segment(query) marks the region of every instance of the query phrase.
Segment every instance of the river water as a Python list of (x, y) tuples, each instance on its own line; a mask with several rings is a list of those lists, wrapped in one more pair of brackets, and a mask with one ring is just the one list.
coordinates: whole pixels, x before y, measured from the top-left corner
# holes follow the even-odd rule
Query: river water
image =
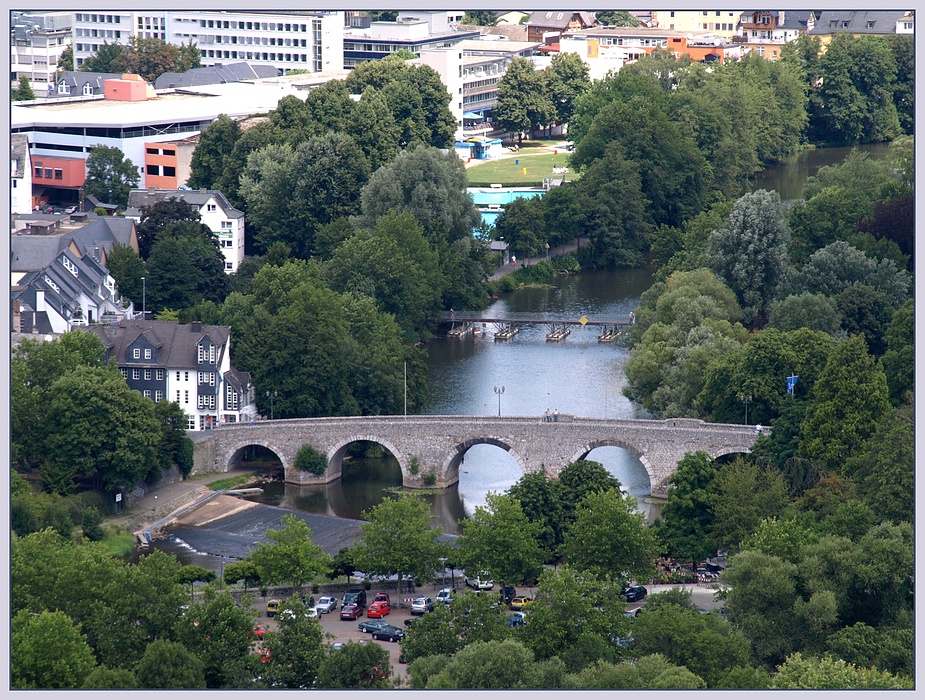
[[(598, 343), (595, 328), (576, 328), (564, 342), (546, 342), (544, 326), (526, 327), (510, 341), (494, 341), (492, 327), (484, 328), (481, 334), (463, 339), (437, 338), (427, 345), (427, 370), (431, 393), (426, 413), (449, 415), (498, 415), (539, 416), (547, 409), (585, 417), (618, 418), (647, 417), (622, 396), (627, 350), (611, 343)], [(613, 271), (596, 270), (576, 275), (556, 276), (548, 286), (517, 290), (494, 302), (482, 315), (494, 318), (540, 318), (576, 320), (583, 315), (594, 321), (625, 318), (652, 282), (650, 270)], [(401, 482), (400, 469), (392, 457), (345, 460), (342, 480), (323, 486), (297, 486), (280, 482), (264, 484), (264, 494), (256, 501), (289, 509), (354, 519), (397, 491)], [(457, 486), (426, 496), (437, 523), (446, 533), (461, 534), (460, 521), (473, 513), (489, 491), (503, 492), (522, 476), (511, 455), (492, 445), (475, 445), (466, 454)], [(783, 200), (799, 198), (805, 180), (824, 166), (843, 161), (850, 151), (847, 147), (808, 150), (754, 177), (749, 189), (778, 189)], [(601, 462), (639, 502), (639, 507), (650, 522), (658, 515), (660, 504), (649, 499), (649, 479), (639, 460), (621, 448), (595, 448), (587, 458)], [(889, 150), (886, 143), (859, 147), (873, 158), (885, 158)], [(159, 546), (185, 559), (182, 543), (166, 541)]]

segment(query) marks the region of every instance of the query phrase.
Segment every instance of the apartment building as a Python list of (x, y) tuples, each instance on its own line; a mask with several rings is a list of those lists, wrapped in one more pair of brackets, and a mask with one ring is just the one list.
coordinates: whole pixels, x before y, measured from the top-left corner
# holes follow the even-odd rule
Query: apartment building
[(50, 12), (48, 13), (20, 13), (12, 18), (10, 79), (14, 87), (23, 76), (29, 79), (37, 96), (42, 96), (55, 81), (55, 75), (58, 70), (69, 70), (71, 66), (60, 66), (60, 57), (71, 43), (71, 12)]
[(179, 46), (193, 42), (199, 47), (202, 66), (240, 61), (273, 66), (280, 72), (297, 69), (315, 72), (341, 70), (343, 66), (344, 13), (336, 11), (277, 11), (255, 12), (183, 10), (123, 11), (107, 10), (103, 12), (73, 12), (75, 62), (78, 67), (105, 42), (128, 44), (133, 37), (141, 39), (156, 38)]
[(691, 11), (683, 10), (655, 11), (651, 12), (653, 27), (688, 33), (695, 32), (700, 33), (707, 32), (730, 40), (738, 31), (739, 18), (744, 12), (724, 9), (725, 10), (709, 10)]

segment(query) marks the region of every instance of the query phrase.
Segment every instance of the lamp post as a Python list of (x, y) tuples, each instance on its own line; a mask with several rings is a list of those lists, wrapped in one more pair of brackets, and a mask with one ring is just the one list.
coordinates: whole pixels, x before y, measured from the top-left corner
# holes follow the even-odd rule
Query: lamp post
[(143, 286), (143, 320), (146, 320), (146, 278), (142, 275), (141, 279)]
[(748, 403), (752, 401), (752, 395), (747, 395), (739, 394), (738, 399), (744, 403), (745, 407), (745, 425), (748, 425)]
[(498, 397), (498, 416), (501, 417), (501, 395), (506, 391), (504, 386), (499, 387), (494, 385), (493, 389), (494, 393), (496, 393)]
[(271, 420), (275, 419), (274, 418), (274, 403), (275, 399), (278, 395), (278, 392), (274, 390), (273, 392), (267, 391), (266, 396), (270, 399), (271, 403)]

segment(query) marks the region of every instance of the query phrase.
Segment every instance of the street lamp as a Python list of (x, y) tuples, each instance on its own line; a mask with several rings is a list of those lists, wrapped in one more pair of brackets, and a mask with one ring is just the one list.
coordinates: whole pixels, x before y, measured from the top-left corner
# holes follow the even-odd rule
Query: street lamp
[(747, 395), (739, 394), (738, 396), (739, 400), (743, 402), (745, 406), (745, 425), (748, 425), (748, 403), (752, 401), (752, 395)]
[(278, 395), (278, 392), (274, 390), (273, 392), (267, 391), (266, 396), (270, 399), (271, 403), (271, 420), (275, 419), (274, 418), (274, 403), (275, 399)]
[(498, 396), (498, 416), (501, 417), (501, 395), (506, 391), (504, 386), (499, 387), (494, 385), (493, 390)]
[(143, 320), (146, 320), (146, 283), (145, 278), (143, 275), (141, 279), (143, 286)]

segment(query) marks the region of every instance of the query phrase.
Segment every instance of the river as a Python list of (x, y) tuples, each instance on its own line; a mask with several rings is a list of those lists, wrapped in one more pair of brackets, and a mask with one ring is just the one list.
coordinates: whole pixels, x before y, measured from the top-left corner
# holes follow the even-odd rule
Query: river
[[(615, 418), (647, 417), (622, 396), (626, 350), (613, 344), (597, 342), (597, 333), (591, 328), (576, 329), (564, 342), (545, 342), (545, 327), (526, 328), (510, 341), (495, 342), (488, 327), (482, 334), (464, 339), (437, 338), (427, 345), (427, 370), (431, 393), (427, 414), (539, 416), (547, 409), (588, 417)], [(638, 304), (640, 295), (653, 283), (650, 270), (610, 271), (599, 270), (553, 278), (551, 286), (522, 289), (503, 296), (482, 313), (493, 318), (541, 317), (576, 320), (585, 314), (590, 320), (624, 317)], [(360, 518), (362, 513), (395, 493), (402, 480), (396, 460), (389, 457), (345, 461), (342, 480), (323, 486), (302, 487), (278, 482), (266, 485), (260, 502), (291, 509), (346, 518)], [(447, 533), (460, 534), (460, 521), (473, 513), (489, 491), (504, 492), (522, 475), (511, 455), (492, 445), (475, 445), (466, 454), (457, 485), (443, 492), (426, 495), (437, 523)], [(851, 148), (830, 148), (805, 151), (754, 177), (749, 189), (777, 189), (785, 200), (799, 197), (806, 178), (817, 173), (820, 167), (843, 161)], [(649, 479), (640, 461), (623, 449), (607, 447), (593, 450), (588, 457), (602, 463), (639, 502), (639, 507), (650, 523), (658, 515), (660, 504), (649, 499)], [(859, 147), (873, 158), (886, 158), (888, 144), (875, 144)], [(160, 546), (183, 557), (182, 544), (165, 542)]]

